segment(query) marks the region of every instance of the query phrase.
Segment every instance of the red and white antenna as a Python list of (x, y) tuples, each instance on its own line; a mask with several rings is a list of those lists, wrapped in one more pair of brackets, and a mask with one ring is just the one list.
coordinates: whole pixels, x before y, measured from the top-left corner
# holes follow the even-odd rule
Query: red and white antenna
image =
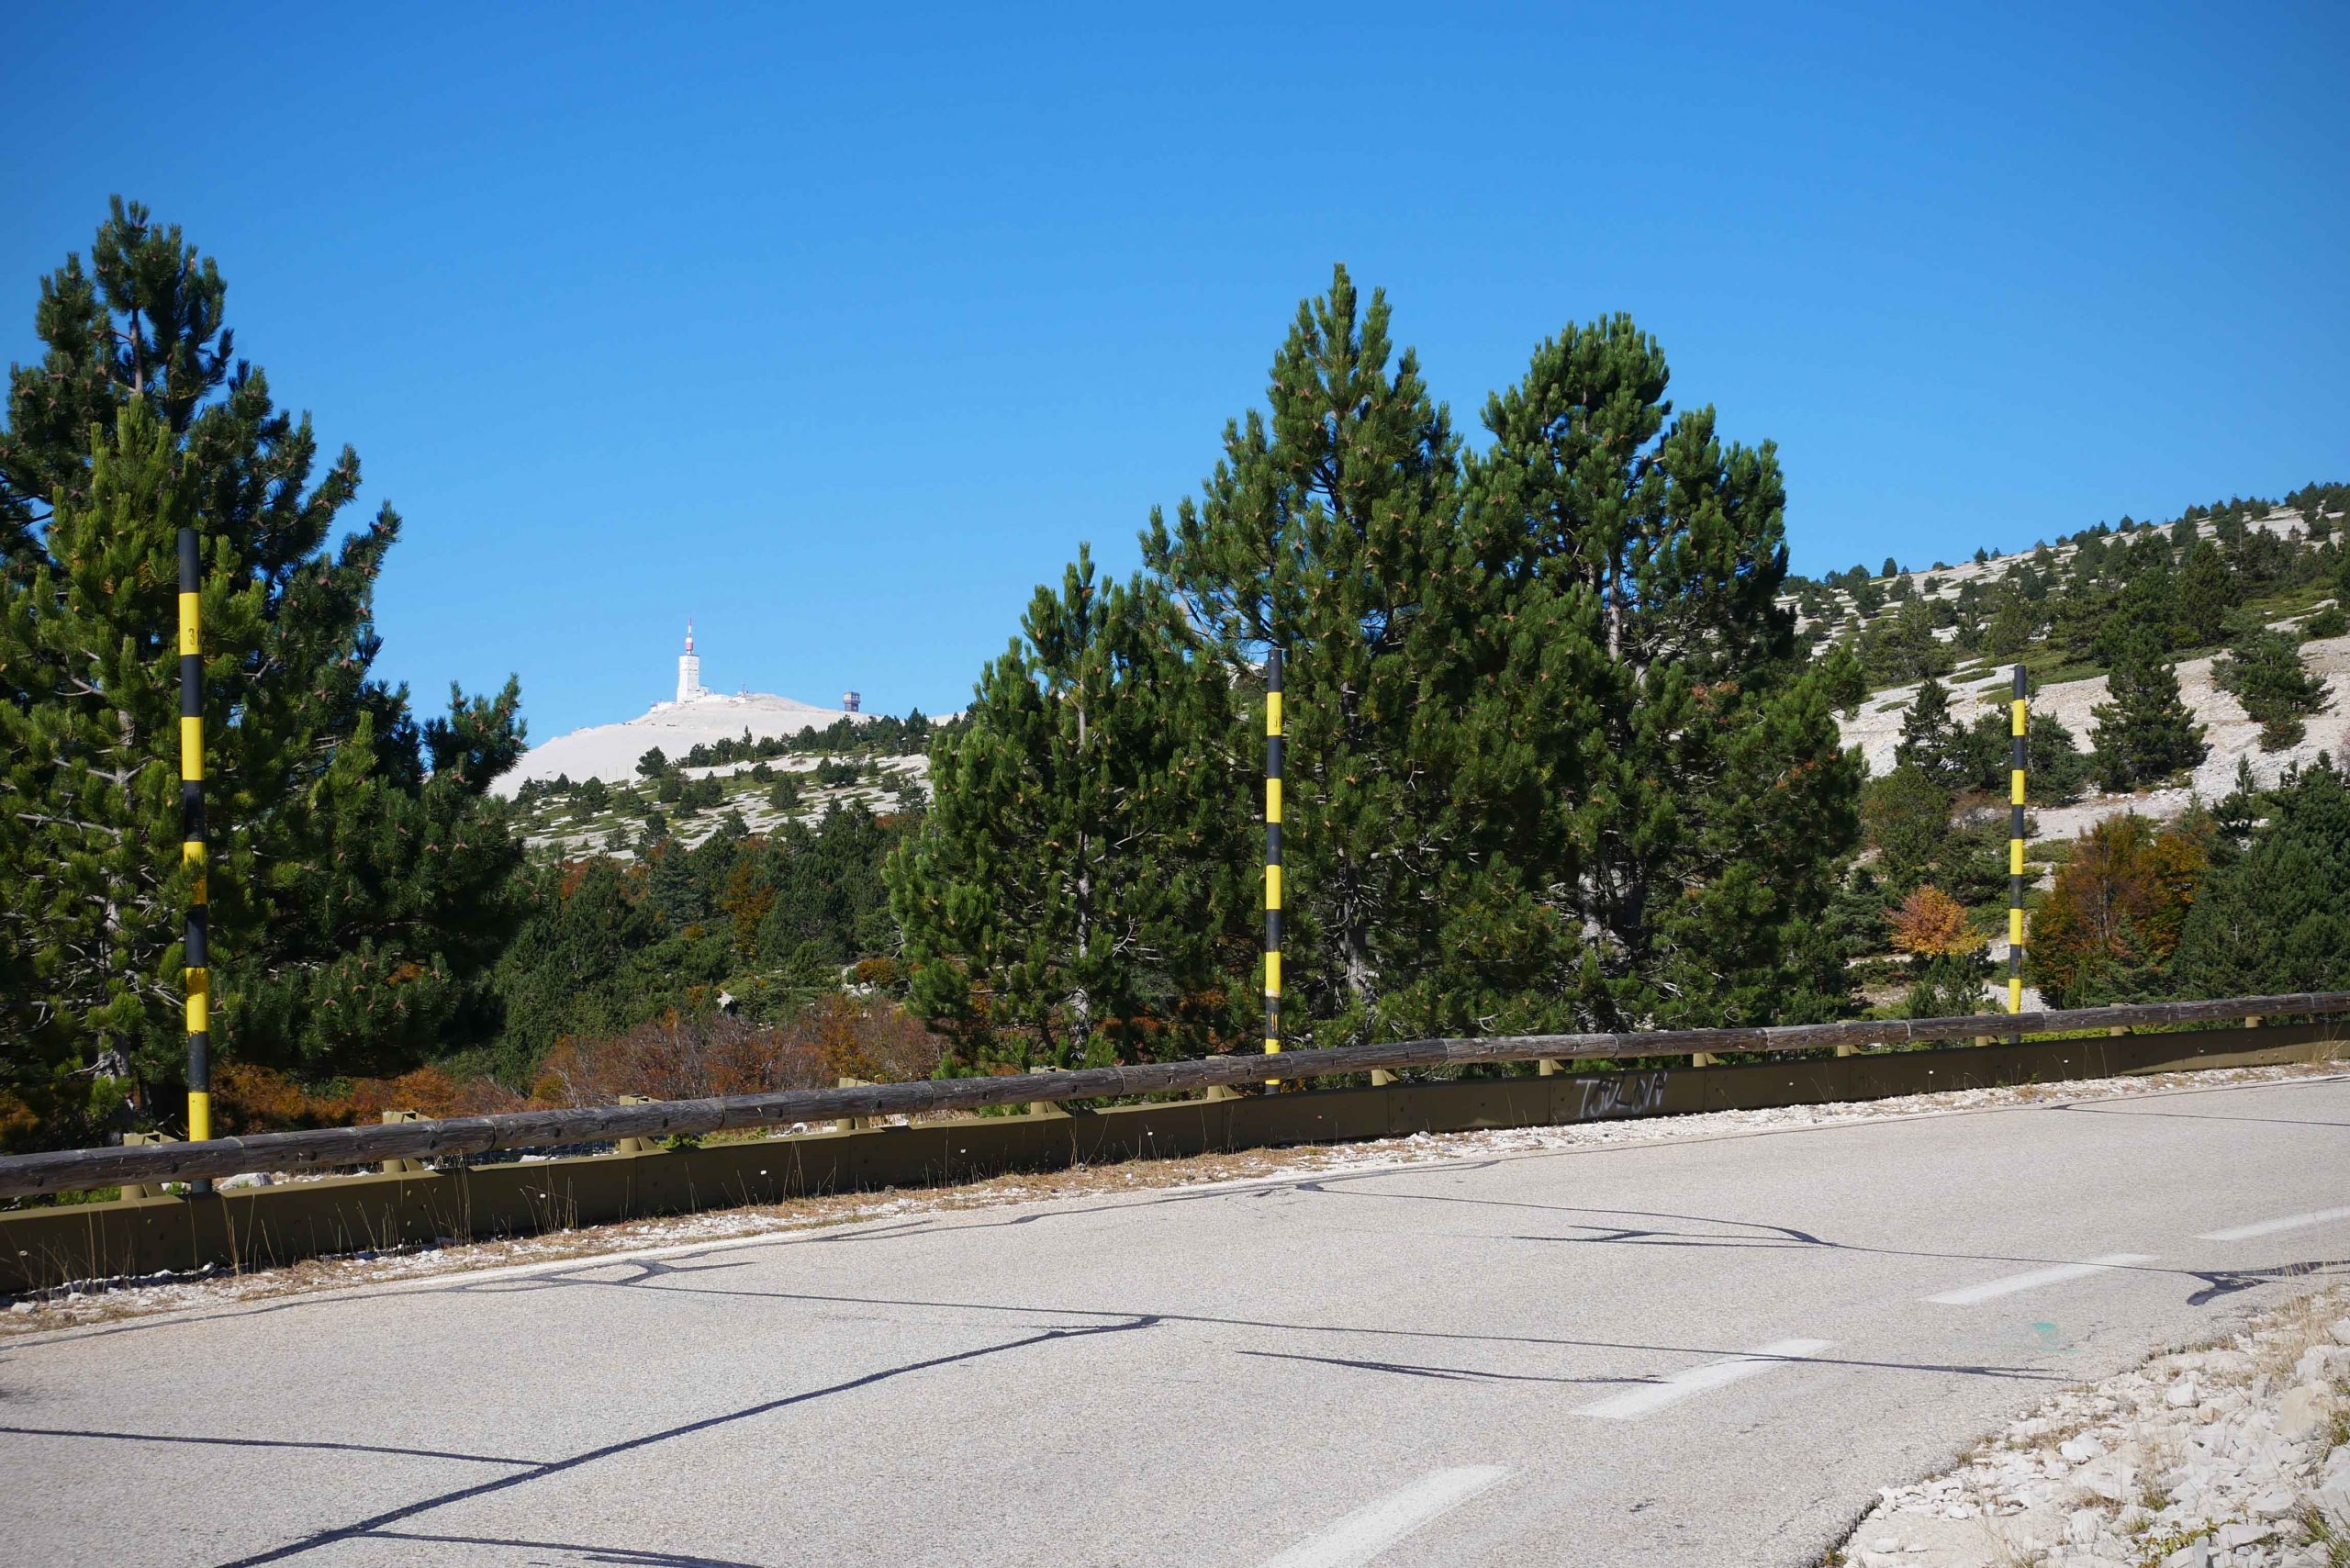
[(685, 642), (685, 652), (690, 655), (694, 651), (693, 622), (689, 616)]

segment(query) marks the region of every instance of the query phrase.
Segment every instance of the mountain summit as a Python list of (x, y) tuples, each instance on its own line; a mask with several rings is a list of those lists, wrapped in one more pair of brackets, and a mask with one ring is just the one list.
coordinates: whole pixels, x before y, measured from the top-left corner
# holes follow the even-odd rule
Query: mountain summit
[(593, 777), (612, 784), (635, 778), (638, 759), (655, 746), (676, 758), (696, 746), (730, 739), (762, 739), (824, 728), (845, 718), (864, 721), (853, 693), (845, 694), (842, 708), (825, 708), (773, 694), (741, 691), (731, 695), (709, 689), (700, 683), (700, 663), (689, 621), (684, 652), (679, 657), (676, 699), (657, 702), (637, 718), (576, 730), (533, 747), (493, 786), (498, 795), (511, 799), (526, 783), (566, 777), (578, 783)]

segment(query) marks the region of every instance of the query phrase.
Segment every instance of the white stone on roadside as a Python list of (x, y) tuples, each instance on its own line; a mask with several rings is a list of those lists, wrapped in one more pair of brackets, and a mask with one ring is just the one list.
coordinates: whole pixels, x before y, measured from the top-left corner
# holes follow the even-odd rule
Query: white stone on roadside
[(2306, 1350), (2296, 1365), (2295, 1376), (2298, 1381), (2324, 1382), (2350, 1374), (2350, 1348), (2318, 1345)]
[(2058, 1445), (2058, 1453), (2077, 1465), (2102, 1457), (2106, 1451), (2103, 1446), (2091, 1437), (2084, 1435), (2068, 1439)]
[(2136, 1491), (2134, 1467), (2109, 1455), (2084, 1466), (2073, 1478), (2076, 1485), (2090, 1494), (2114, 1503), (2121, 1503)]
[(2278, 1435), (2289, 1443), (2310, 1441), (2324, 1434), (2329, 1425), (2325, 1388), (2319, 1384), (2304, 1383), (2287, 1390), (2279, 1406), (2277, 1428)]
[(2330, 1334), (2337, 1343), (2345, 1346), (2350, 1346), (2350, 1316), (2334, 1321), (2330, 1327)]
[(2164, 1397), (2165, 1404), (2173, 1408), (2189, 1408), (2197, 1404), (2199, 1396), (2199, 1392), (2192, 1378), (2182, 1377), (2172, 1384), (2165, 1392)]

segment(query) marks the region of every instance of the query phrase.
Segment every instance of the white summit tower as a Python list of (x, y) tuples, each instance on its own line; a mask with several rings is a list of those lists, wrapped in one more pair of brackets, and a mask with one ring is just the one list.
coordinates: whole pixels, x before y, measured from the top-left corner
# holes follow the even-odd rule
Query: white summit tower
[(683, 655), (678, 658), (676, 700), (659, 701), (635, 719), (579, 729), (533, 747), (516, 767), (501, 776), (493, 786), (502, 799), (511, 799), (526, 782), (596, 778), (610, 783), (631, 781), (647, 747), (658, 745), (668, 757), (684, 757), (697, 745), (793, 735), (844, 720), (864, 722), (856, 693), (845, 694), (843, 709), (823, 709), (773, 694), (744, 691), (731, 694), (709, 689), (702, 685), (692, 622), (688, 622)]
[(692, 622), (689, 617), (685, 642), (685, 649), (678, 661), (678, 682), (676, 700), (679, 703), (692, 702), (707, 694), (699, 680), (699, 662), (695, 651)]

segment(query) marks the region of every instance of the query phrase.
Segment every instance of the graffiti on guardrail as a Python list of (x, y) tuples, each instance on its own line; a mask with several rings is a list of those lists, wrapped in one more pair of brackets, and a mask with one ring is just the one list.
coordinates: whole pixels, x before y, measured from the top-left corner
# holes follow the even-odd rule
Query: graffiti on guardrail
[(1645, 1115), (1662, 1109), (1669, 1070), (1657, 1070), (1649, 1071), (1576, 1079), (1580, 1095), (1577, 1120)]

